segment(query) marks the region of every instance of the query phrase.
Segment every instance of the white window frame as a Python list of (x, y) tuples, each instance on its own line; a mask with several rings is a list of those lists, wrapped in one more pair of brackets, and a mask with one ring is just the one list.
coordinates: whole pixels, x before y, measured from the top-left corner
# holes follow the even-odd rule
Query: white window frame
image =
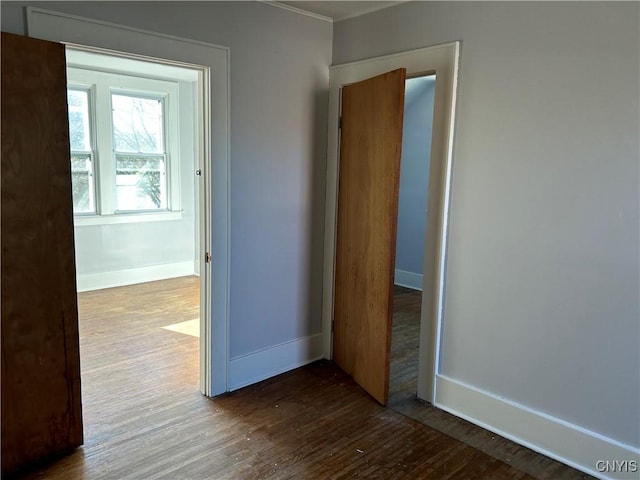
[(93, 209), (88, 212), (78, 212), (73, 214), (80, 216), (93, 216), (97, 215), (98, 209), (97, 201), (99, 194), (95, 159), (96, 155), (95, 122), (93, 118), (94, 92), (92, 86), (76, 83), (67, 85), (68, 90), (87, 92), (88, 123), (87, 127), (89, 132), (89, 150), (77, 150), (71, 149), (71, 154), (84, 154), (89, 155), (91, 164), (91, 170), (89, 176), (90, 201), (93, 205)]
[[(180, 169), (179, 92), (178, 82), (107, 71), (102, 71), (70, 65), (67, 69), (68, 88), (89, 90), (90, 129), (92, 137), (95, 204), (95, 212), (74, 213), (76, 225), (95, 225), (111, 223), (125, 223), (145, 221), (173, 220), (181, 218)], [(121, 93), (146, 97), (163, 99), (164, 140), (165, 145), (167, 209), (124, 211), (117, 210), (116, 191), (116, 162), (113, 142), (111, 93)]]

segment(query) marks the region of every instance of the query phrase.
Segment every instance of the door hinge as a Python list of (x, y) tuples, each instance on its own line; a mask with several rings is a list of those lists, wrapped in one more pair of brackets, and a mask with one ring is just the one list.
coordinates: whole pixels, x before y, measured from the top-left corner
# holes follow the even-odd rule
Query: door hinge
[(331, 323), (331, 333), (334, 333), (335, 326), (335, 322), (333, 320)]
[(212, 256), (210, 252), (205, 252), (205, 263), (211, 263), (212, 259)]
[(339, 117), (338, 128), (341, 129), (342, 129), (342, 116)]

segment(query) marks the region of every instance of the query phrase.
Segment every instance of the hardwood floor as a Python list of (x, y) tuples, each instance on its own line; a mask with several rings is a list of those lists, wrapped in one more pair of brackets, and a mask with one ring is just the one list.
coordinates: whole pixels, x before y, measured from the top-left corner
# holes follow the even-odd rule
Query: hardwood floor
[(388, 404), (391, 408), (404, 402), (415, 398), (417, 389), (417, 374), (419, 343), (421, 300), (421, 292), (398, 286), (394, 286), (394, 295), (391, 355), (389, 400)]
[(539, 479), (560, 480), (588, 479), (593, 477), (540, 454), (430, 405), (416, 398), (421, 302), (421, 292), (402, 287), (394, 286), (394, 309), (392, 339), (392, 357), (390, 373), (390, 396), (388, 406), (392, 409), (450, 436), (495, 458), (511, 465)]
[(440, 479), (533, 479), (527, 472), (450, 436), (378, 404), (331, 362), (321, 361), (214, 399), (204, 398), (198, 390), (198, 339), (160, 327), (197, 317), (196, 278), (182, 278), (165, 281), (79, 294), (83, 402), (85, 426), (85, 445), (66, 457), (21, 476), (26, 479), (192, 479)]

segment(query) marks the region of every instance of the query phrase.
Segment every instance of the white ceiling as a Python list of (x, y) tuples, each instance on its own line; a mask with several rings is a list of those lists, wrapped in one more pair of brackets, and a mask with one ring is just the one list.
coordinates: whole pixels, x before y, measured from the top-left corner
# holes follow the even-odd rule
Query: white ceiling
[(337, 0), (323, 1), (301, 0), (299, 1), (276, 1), (272, 3), (290, 7), (319, 16), (325, 17), (334, 21), (338, 21), (372, 12), (378, 10), (386, 8), (396, 4), (402, 3), (408, 0), (372, 1), (365, 0), (347, 1)]

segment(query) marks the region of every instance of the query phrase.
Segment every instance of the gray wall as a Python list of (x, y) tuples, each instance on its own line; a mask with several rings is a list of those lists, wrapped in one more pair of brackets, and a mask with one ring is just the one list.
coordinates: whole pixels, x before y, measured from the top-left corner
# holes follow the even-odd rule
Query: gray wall
[(639, 165), (640, 30), (639, 3), (553, 3), (414, 2), (334, 24), (334, 64), (458, 40), (462, 45), (454, 155), (441, 371), (452, 378), (636, 447), (640, 446)]
[(427, 199), (431, 142), (435, 77), (420, 77), (412, 79), (408, 79), (406, 83), (400, 182), (396, 255), (396, 270), (422, 275), (424, 255)]
[(231, 47), (231, 177), (230, 354), (232, 358), (260, 350), (321, 331), (321, 294), (328, 87), (328, 67), (331, 61), (332, 24), (255, 2), (44, 2), (40, 3), (2, 2), (2, 30), (24, 34), (24, 5), (30, 5)]

